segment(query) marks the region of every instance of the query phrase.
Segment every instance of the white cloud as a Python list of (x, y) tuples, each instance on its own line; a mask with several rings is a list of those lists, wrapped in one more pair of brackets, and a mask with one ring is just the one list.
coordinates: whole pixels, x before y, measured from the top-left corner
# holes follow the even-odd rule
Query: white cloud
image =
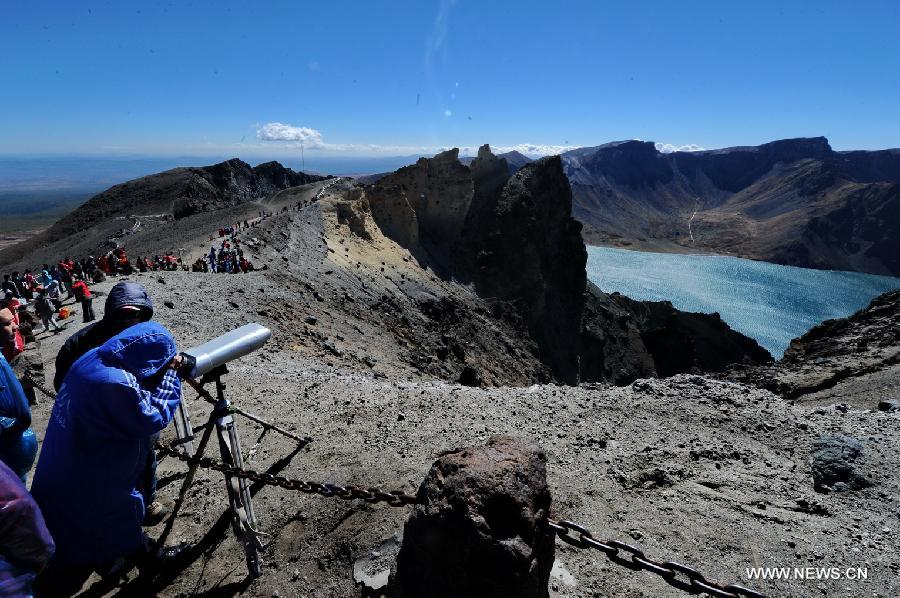
[[(271, 122), (257, 127), (257, 138), (264, 143), (258, 146), (272, 149), (281, 148), (288, 150), (302, 143), (305, 149), (319, 151), (324, 154), (345, 154), (390, 156), (405, 155), (428, 155), (441, 152), (455, 146), (378, 144), (364, 143), (327, 143), (321, 132), (315, 129), (277, 122)], [(578, 146), (522, 143), (520, 144), (491, 146), (494, 153), (503, 153), (514, 151), (533, 157), (553, 155), (573, 149)], [(477, 156), (478, 146), (458, 145), (461, 156)], [(241, 144), (244, 150), (253, 149), (249, 144)], [(446, 110), (445, 116), (452, 116), (452, 111)]]
[(264, 125), (257, 130), (257, 137), (263, 141), (291, 141), (300, 142), (310, 149), (324, 146), (322, 135), (319, 131), (306, 127), (299, 127), (287, 124), (276, 122), (272, 122)]
[(662, 143), (658, 142), (654, 144), (658, 151), (662, 153), (702, 151), (706, 149), (696, 144), (675, 145), (668, 143)]

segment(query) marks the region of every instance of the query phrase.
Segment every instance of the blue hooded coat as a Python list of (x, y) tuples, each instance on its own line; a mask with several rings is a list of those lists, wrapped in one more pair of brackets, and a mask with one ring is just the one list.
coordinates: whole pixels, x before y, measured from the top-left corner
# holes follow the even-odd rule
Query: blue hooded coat
[(37, 441), (31, 429), (31, 410), (21, 385), (4, 357), (0, 354), (0, 458), (23, 480), (33, 464), (37, 453)]
[(151, 449), (150, 436), (164, 429), (171, 420), (181, 396), (180, 382), (173, 370), (165, 369), (176, 353), (175, 341), (167, 330), (156, 322), (144, 322), (128, 328), (77, 360), (67, 375), (54, 405), (32, 485), (32, 493), (40, 507), (57, 546), (54, 562), (62, 566), (104, 564), (142, 549), (144, 536), (141, 527), (145, 506), (137, 484)]

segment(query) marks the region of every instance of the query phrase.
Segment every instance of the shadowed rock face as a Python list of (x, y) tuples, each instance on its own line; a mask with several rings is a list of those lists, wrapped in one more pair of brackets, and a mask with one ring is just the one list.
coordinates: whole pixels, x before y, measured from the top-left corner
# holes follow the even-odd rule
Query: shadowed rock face
[(478, 198), (466, 222), (465, 232), (455, 251), (457, 258), (454, 271), (460, 278), (473, 280), (479, 295), (514, 301), (520, 306), (529, 329), (541, 350), (542, 361), (548, 364), (557, 380), (572, 385), (578, 381), (578, 338), (584, 301), (586, 251), (580, 237), (580, 226), (571, 216), (571, 192), (558, 157), (546, 158), (526, 165), (507, 180), (501, 189), (497, 183), (502, 161), (498, 160), (493, 167), (484, 155), (472, 163), (478, 178)]
[(390, 591), (392, 598), (417, 598), (427, 596), (435, 598), (544, 598), (548, 596), (548, 582), (554, 559), (555, 537), (545, 524), (550, 511), (551, 497), (546, 478), (546, 456), (538, 446), (508, 437), (491, 437), (486, 446), (458, 449), (445, 453), (432, 466), (417, 495), (417, 504), (404, 529), (404, 537)]
[(421, 261), (446, 276), (473, 284), (480, 297), (511, 302), (517, 307), (540, 351), (541, 360), (549, 366), (556, 380), (574, 385), (578, 379), (578, 338), (586, 279), (585, 275), (586, 251), (580, 236), (580, 226), (571, 216), (571, 193), (558, 156), (529, 163), (510, 177), (506, 160), (492, 155), (488, 146), (483, 146), (470, 168), (460, 163), (455, 149), (401, 169), (365, 189), (373, 217), (385, 234), (411, 251)]
[(824, 137), (781, 140), (754, 147), (737, 147), (711, 151), (659, 153), (651, 142), (625, 141), (563, 153), (563, 163), (573, 188), (573, 215), (585, 225), (585, 240), (596, 244), (655, 249), (698, 248), (798, 266), (900, 274), (900, 167), (899, 150), (834, 152)]
[(722, 372), (734, 363), (763, 364), (772, 362), (772, 356), (755, 341), (733, 330), (716, 314), (689, 313), (675, 309), (670, 302), (637, 301), (617, 293), (608, 295), (589, 283), (580, 339), (581, 362), (580, 378), (582, 382), (607, 381), (616, 384), (627, 384), (638, 378), (659, 376), (665, 377), (688, 372)]

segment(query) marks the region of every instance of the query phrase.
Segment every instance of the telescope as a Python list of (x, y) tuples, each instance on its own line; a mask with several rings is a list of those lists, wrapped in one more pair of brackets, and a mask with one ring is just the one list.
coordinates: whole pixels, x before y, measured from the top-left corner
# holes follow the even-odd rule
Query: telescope
[(257, 323), (249, 323), (205, 343), (187, 350), (181, 353), (185, 361), (178, 371), (181, 378), (186, 379), (192, 379), (202, 376), (215, 370), (228, 362), (246, 355), (262, 347), (272, 334), (269, 329)]

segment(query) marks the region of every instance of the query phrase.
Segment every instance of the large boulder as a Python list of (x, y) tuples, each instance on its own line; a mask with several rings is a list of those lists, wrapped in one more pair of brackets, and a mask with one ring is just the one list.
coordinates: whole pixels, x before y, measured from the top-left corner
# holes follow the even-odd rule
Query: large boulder
[(390, 593), (393, 598), (459, 598), (548, 598), (548, 582), (554, 559), (554, 536), (545, 523), (552, 503), (546, 480), (546, 456), (536, 445), (509, 437), (492, 437), (486, 446), (457, 449), (444, 454), (433, 464), (417, 495), (418, 502), (406, 525)]

